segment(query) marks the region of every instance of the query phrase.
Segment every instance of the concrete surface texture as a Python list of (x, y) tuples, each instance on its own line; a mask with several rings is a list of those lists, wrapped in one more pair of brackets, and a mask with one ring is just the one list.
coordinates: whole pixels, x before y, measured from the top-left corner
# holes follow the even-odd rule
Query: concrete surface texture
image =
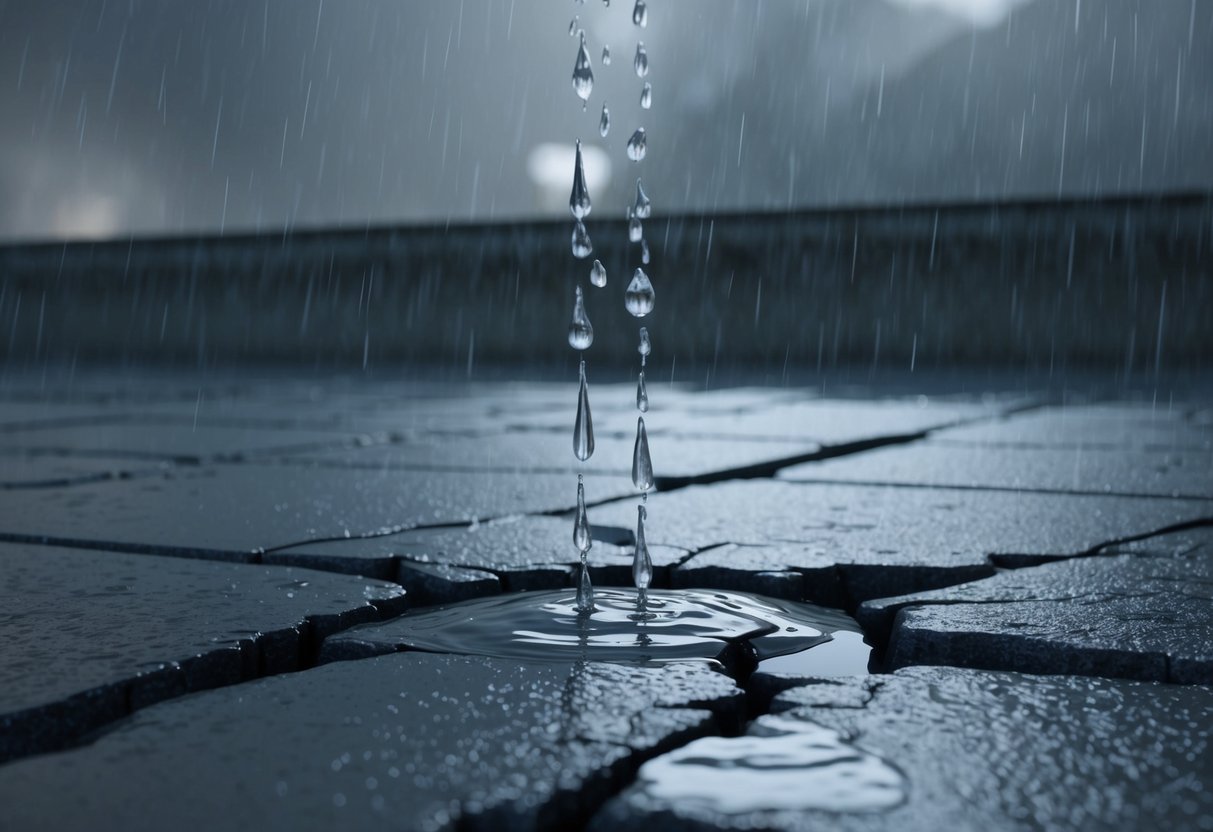
[[(1155, 397), (1061, 393), (989, 381), (922, 396), (782, 387), (700, 390), (684, 384), (651, 389), (650, 438), (658, 486), (645, 503), (655, 599), (647, 618), (604, 602), (576, 635), (543, 631), (543, 617), (571, 598), (579, 555), (572, 536), (578, 472), (584, 475), (592, 540), (588, 572), (602, 596), (632, 584), (639, 498), (629, 476), (635, 416), (632, 385), (592, 385), (598, 450), (582, 467), (570, 455), (574, 383), (450, 383), (246, 372), (200, 376), (81, 369), (72, 374), (0, 377), (0, 827), (7, 829), (811, 829), (1036, 829), (1213, 828), (1209, 731), (1213, 721), (1213, 492), (1209, 390)], [(774, 598), (821, 605), (820, 632), (742, 621), (746, 603), (778, 608)], [(417, 638), (430, 621), (458, 622), (459, 637), (512, 644), (507, 656), (456, 638)], [(499, 601), (535, 606), (517, 626), (471, 615)], [(645, 665), (627, 657), (666, 643), (697, 659)], [(684, 632), (670, 598), (714, 598)], [(779, 656), (775, 645), (815, 635), (806, 651)]]

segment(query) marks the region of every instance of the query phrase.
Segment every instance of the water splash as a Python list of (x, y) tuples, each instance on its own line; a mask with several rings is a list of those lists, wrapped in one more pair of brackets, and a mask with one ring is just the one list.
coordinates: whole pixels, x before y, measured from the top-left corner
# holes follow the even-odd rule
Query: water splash
[(648, 219), (651, 215), (651, 202), (644, 189), (642, 184), (642, 180), (638, 177), (636, 185), (636, 193), (632, 211), (635, 216), (641, 219)]
[(634, 131), (627, 144), (627, 155), (633, 162), (638, 162), (644, 159), (647, 153), (647, 135), (645, 129), (642, 127)]
[(588, 100), (592, 92), (594, 80), (590, 56), (587, 49), (585, 36), (583, 31), (580, 37), (579, 47), (572, 76), (572, 84), (576, 94), (584, 102)]
[(639, 372), (636, 396), (636, 405), (638, 410), (642, 413), (646, 413), (649, 408), (649, 404), (644, 369)]
[(608, 134), (610, 129), (610, 114), (607, 106), (604, 102), (602, 109), (599, 125), (599, 130), (600, 136), (605, 138)]
[(649, 71), (649, 67), (648, 54), (643, 42), (638, 42), (634, 58), (633, 66), (635, 72), (638, 77), (642, 78), (646, 77)]
[(579, 372), (580, 376), (578, 401), (573, 438), (573, 445), (574, 453), (577, 459), (584, 462), (592, 456), (595, 447), (592, 418), (588, 394), (588, 387), (584, 360), (581, 360)]
[(576, 145), (575, 164), (572, 188), (569, 203), (570, 211), (577, 220), (581, 220), (591, 213), (592, 205), (585, 178), (581, 143), (578, 138)]
[(634, 24), (643, 28), (647, 26), (648, 16), (647, 6), (645, 0), (636, 0), (632, 14), (632, 19)]
[(637, 268), (625, 292), (625, 307), (629, 313), (636, 317), (643, 317), (652, 312), (655, 304), (655, 291), (649, 278), (641, 268)]
[(845, 741), (838, 732), (804, 720), (766, 715), (755, 722), (745, 737), (707, 737), (649, 761), (639, 770), (638, 787), (650, 799), (660, 804), (695, 808), (712, 814), (747, 815), (759, 812), (805, 812), (866, 813), (888, 811), (906, 800), (906, 778), (888, 762)]
[(585, 350), (592, 345), (594, 338), (594, 331), (585, 309), (583, 290), (577, 285), (575, 301), (571, 322), (568, 329), (568, 341), (571, 347), (578, 350)]
[(592, 285), (601, 288), (606, 286), (607, 282), (607, 272), (600, 260), (595, 259), (590, 272), (590, 281)]
[(571, 246), (573, 255), (579, 259), (585, 259), (592, 253), (593, 247), (586, 227), (582, 221), (578, 220), (574, 227), (571, 240)]
[(632, 480), (635, 487), (642, 492), (647, 492), (653, 488), (654, 482), (653, 468), (649, 448), (646, 429), (643, 417), (638, 417), (637, 434), (634, 446), (632, 469)]

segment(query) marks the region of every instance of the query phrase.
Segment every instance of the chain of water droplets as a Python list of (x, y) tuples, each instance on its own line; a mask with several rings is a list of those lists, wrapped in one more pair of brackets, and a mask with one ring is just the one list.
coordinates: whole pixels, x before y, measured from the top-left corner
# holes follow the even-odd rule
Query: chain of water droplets
[[(638, 515), (632, 578), (638, 591), (638, 606), (643, 615), (654, 570), (646, 544), (647, 495), (655, 483), (643, 413), (649, 409), (644, 369), (652, 347), (646, 327), (639, 328), (640, 369), (638, 376), (636, 400), (639, 413), (631, 476), (642, 497)], [(594, 249), (584, 222), (592, 207), (585, 178), (581, 142), (577, 139), (570, 206), (575, 222), (571, 240), (572, 254), (579, 259), (587, 259)], [(573, 538), (580, 556), (576, 606), (582, 613), (594, 609), (592, 584), (589, 577), (587, 558), (592, 541), (585, 505), (584, 476), (579, 474)], [(574, 454), (584, 463), (593, 453), (594, 443), (584, 358), (579, 364), (579, 395), (574, 430)], [(569, 35), (580, 38), (571, 83), (585, 110), (593, 88), (593, 70), (584, 30), (579, 27), (575, 16), (569, 27)], [(654, 307), (655, 295), (651, 280), (641, 267), (637, 267), (625, 291), (625, 309), (636, 318), (646, 317)], [(640, 245), (642, 265), (649, 265), (650, 256), (641, 221), (651, 216), (651, 204), (638, 177), (635, 202), (627, 211), (629, 241)], [(593, 329), (585, 309), (585, 294), (577, 284), (573, 314), (568, 333), (569, 345), (582, 352), (593, 343)], [(643, 42), (638, 40), (632, 67), (643, 83), (639, 100), (642, 110), (651, 108), (652, 86), (646, 79), (649, 71), (648, 55)], [(647, 135), (644, 127), (638, 127), (626, 143), (628, 159), (639, 164), (647, 154)], [(631, 14), (634, 26), (646, 28), (648, 14), (645, 0), (636, 0)], [(607, 274), (602, 262), (595, 258), (589, 275), (592, 286), (605, 287)], [(610, 113), (604, 101), (599, 121), (599, 135), (605, 138), (610, 130)], [(603, 45), (602, 64), (611, 65), (609, 45)]]

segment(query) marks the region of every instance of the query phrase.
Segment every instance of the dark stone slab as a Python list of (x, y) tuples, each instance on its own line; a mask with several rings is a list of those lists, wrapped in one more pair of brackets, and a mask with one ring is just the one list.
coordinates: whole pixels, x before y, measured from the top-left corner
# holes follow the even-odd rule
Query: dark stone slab
[[(704, 581), (723, 572), (804, 571), (807, 597), (821, 602), (830, 600), (829, 570), (838, 568), (842, 594), (853, 601), (960, 583), (993, 574), (991, 559), (1013, 558), (1031, 562), (1081, 554), (1103, 544), (1211, 515), (1209, 502), (1178, 500), (796, 483), (755, 480), (693, 487), (650, 497), (647, 526), (648, 541), (698, 551), (725, 543), (747, 544), (741, 548), (712, 550), (692, 557), (675, 572), (705, 570)], [(635, 508), (623, 501), (597, 508), (592, 519), (600, 524), (621, 525), (634, 521)], [(703, 584), (695, 575), (672, 575), (682, 585)]]
[(125, 458), (82, 456), (58, 454), (26, 454), (0, 451), (0, 489), (58, 487), (151, 473), (164, 470), (170, 463)]
[(1213, 426), (1189, 415), (1184, 409), (1164, 404), (1127, 404), (1119, 403), (1068, 407), (1050, 407), (1014, 415), (1006, 419), (963, 426), (937, 433), (940, 440), (986, 444), (1003, 444), (1048, 447), (1085, 447), (1106, 449), (1213, 450)]
[(397, 580), (407, 591), (411, 606), (442, 604), (495, 594), (501, 591), (501, 583), (497, 576), (485, 571), (455, 567), (443, 564), (427, 564), (402, 562), (398, 564)]
[(742, 738), (703, 738), (642, 766), (636, 783), (607, 805), (590, 826), (596, 832), (639, 830), (807, 830), (936, 832), (942, 829), (1047, 829), (1051, 830), (1208, 829), (1213, 815), (1213, 768), (1207, 763), (1213, 734), (1213, 690), (1077, 677), (1043, 677), (940, 668), (917, 668), (836, 685), (815, 685), (786, 692), (774, 701), (779, 714), (759, 718)]
[(175, 422), (131, 422), (51, 427), (25, 431), (10, 431), (0, 434), (0, 448), (13, 450), (68, 453), (196, 462), (214, 459), (240, 459), (250, 455), (372, 442), (372, 437), (351, 432), (345, 436), (331, 431), (296, 428), (196, 425), (188, 421)]
[(698, 664), (645, 668), (590, 664), (524, 664), (487, 659), (412, 653), (331, 665), (162, 704), (139, 714), (84, 749), (23, 761), (0, 770), (0, 803), (12, 828), (156, 830), (197, 827), (202, 818), (232, 830), (566, 829), (574, 826), (627, 780), (642, 760), (712, 730), (717, 718), (732, 719), (742, 696), (731, 680)]
[(1213, 450), (1142, 450), (1094, 448), (1045, 448), (1018, 446), (964, 445), (927, 442), (877, 449), (845, 457), (793, 466), (778, 473), (780, 478), (797, 481), (844, 482), (1001, 489), (1213, 499)]
[[(267, 561), (328, 568), (338, 560), (346, 563), (340, 571), (356, 571), (368, 574), (390, 574), (378, 571), (396, 560), (405, 568), (414, 564), (438, 564), (490, 572), (500, 576), (510, 590), (568, 587), (570, 568), (580, 563), (580, 554), (573, 544), (571, 518), (522, 515), (461, 528), (413, 530), (380, 537), (329, 541), (291, 547), (266, 555)], [(634, 550), (630, 528), (598, 526), (596, 519), (607, 507), (588, 509), (595, 542), (587, 557), (594, 583), (604, 585), (632, 585), (631, 568)], [(664, 585), (669, 568), (687, 556), (687, 551), (678, 547), (649, 544), (655, 571), (655, 585)], [(634, 526), (636, 507), (629, 506)]]
[(17, 544), (0, 544), (0, 708), (0, 761), (65, 746), (96, 727), (159, 700), (260, 675), (296, 670), (325, 636), (354, 624), (373, 621), (404, 611), (404, 592), (399, 586), (305, 570), (190, 561)]
[(1002, 573), (986, 580), (921, 594), (869, 601), (860, 608), (859, 618), (882, 642), (887, 638), (886, 665), (894, 668), (917, 664), (946, 665), (1038, 673), (1094, 675), (1193, 684), (1213, 684), (1213, 561), (1206, 556), (1165, 559), (1128, 555), (1077, 559)]
[[(265, 550), (319, 539), (340, 538), (423, 525), (451, 524), (530, 511), (539, 512), (572, 509), (576, 498), (575, 482), (566, 475), (530, 474), (378, 471), (265, 464), (210, 466), (160, 477), (82, 485), (66, 490), (29, 490), (8, 492), (0, 518), (0, 536), (61, 542), (68, 540), (138, 551), (151, 550), (179, 555), (255, 559)], [(613, 490), (599, 485), (599, 498), (631, 494), (630, 481)]]

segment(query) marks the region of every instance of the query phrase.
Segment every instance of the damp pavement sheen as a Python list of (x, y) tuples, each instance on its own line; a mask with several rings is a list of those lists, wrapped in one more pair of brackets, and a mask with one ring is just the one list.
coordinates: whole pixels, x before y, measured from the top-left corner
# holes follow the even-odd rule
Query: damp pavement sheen
[[(757, 829), (1209, 829), (1210, 770), (1213, 499), (1205, 466), (1213, 434), (1209, 395), (1167, 401), (1069, 403), (1010, 384), (891, 398), (879, 391), (747, 387), (706, 391), (649, 377), (646, 422), (657, 488), (647, 499), (646, 535), (653, 576), (646, 616), (637, 619), (632, 574), (638, 501), (629, 474), (636, 421), (636, 383), (588, 384), (597, 448), (584, 467), (571, 461), (576, 384), (409, 381), (358, 376), (295, 380), (280, 372), (213, 374), (194, 382), (166, 372), (76, 370), (73, 376), (0, 376), (0, 828), (138, 829)], [(597, 612), (580, 618), (575, 610), (574, 471), (584, 475)], [(894, 387), (918, 393), (915, 376)]]

